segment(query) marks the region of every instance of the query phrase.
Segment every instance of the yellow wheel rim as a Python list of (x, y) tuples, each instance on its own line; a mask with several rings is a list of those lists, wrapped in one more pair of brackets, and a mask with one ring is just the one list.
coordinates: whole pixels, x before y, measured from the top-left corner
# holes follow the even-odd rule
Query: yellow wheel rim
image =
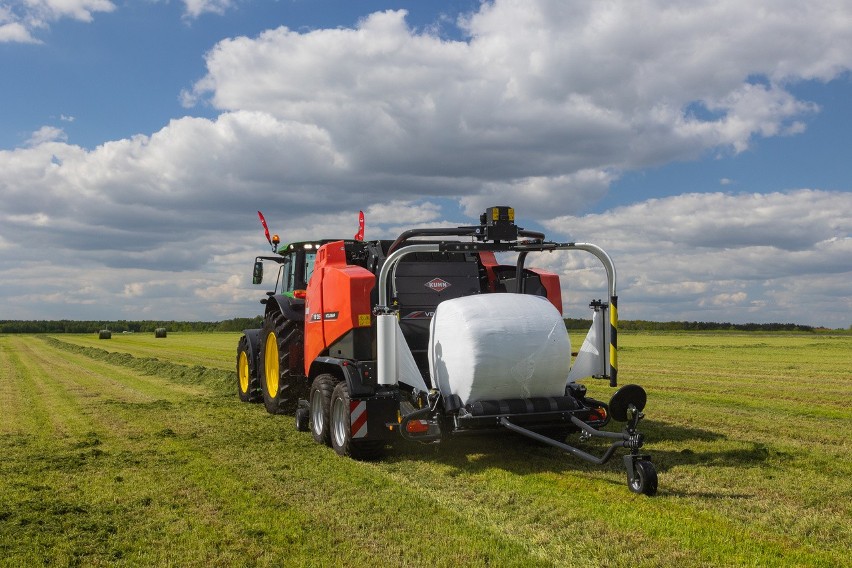
[(279, 385), (279, 353), (276, 336), (274, 330), (268, 334), (266, 341), (264, 362), (265, 364), (265, 372), (267, 393), (273, 398), (278, 395)]
[(239, 355), (238, 370), (239, 386), (241, 393), (247, 393), (249, 386), (249, 371), (248, 358), (245, 351), (241, 351)]

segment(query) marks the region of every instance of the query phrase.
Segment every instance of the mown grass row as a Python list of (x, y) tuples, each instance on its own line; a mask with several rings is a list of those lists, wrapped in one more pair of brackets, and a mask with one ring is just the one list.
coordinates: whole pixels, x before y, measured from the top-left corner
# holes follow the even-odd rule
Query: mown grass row
[(156, 338), (153, 333), (114, 333), (109, 340), (100, 340), (97, 334), (58, 334), (54, 337), (62, 342), (85, 347), (104, 349), (110, 352), (127, 353), (137, 358), (151, 358), (192, 367), (198, 365), (210, 368), (231, 371), (235, 368), (236, 343), (241, 334), (232, 332), (189, 333), (183, 332), (169, 332), (166, 338)]
[[(267, 415), (260, 406), (239, 403), (233, 393), (233, 372), (176, 362), (25, 336), (0, 336), (0, 565), (276, 565), (500, 566), (843, 565), (848, 553), (852, 468), (849, 461), (850, 413), (843, 410), (852, 374), (848, 341), (814, 346), (806, 338), (681, 336), (625, 336), (621, 361), (622, 376), (648, 387), (647, 447), (660, 471), (660, 495), (651, 499), (628, 493), (619, 459), (602, 468), (581, 463), (556, 451), (513, 436), (461, 440), (439, 447), (399, 446), (380, 462), (362, 463), (342, 459), (293, 428), (292, 419)], [(594, 395), (606, 399), (610, 390), (600, 383), (588, 384)]]

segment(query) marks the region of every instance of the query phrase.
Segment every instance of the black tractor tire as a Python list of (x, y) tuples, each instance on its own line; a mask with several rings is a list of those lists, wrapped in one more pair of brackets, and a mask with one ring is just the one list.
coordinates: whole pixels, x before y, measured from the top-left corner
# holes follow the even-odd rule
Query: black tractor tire
[(286, 319), (280, 312), (270, 312), (265, 317), (260, 336), (258, 375), (265, 408), (270, 414), (294, 414), (300, 398), (305, 398), (308, 393), (307, 379), (298, 369), (302, 361), (304, 347), (303, 336), (303, 322)]
[(384, 447), (383, 442), (373, 440), (369, 441), (353, 439), (351, 432), (351, 422), (350, 399), (348, 387), (345, 381), (338, 383), (334, 389), (331, 400), (330, 419), (329, 425), (330, 429), (331, 446), (338, 455), (358, 460), (373, 460), (381, 457)]
[(320, 444), (331, 446), (330, 427), (330, 412), (332, 395), (335, 387), (336, 379), (331, 375), (327, 374), (323, 374), (316, 377), (312, 384), (309, 397), (310, 411), (309, 428), (315, 441)]
[(634, 477), (633, 481), (628, 482), (629, 487), (632, 492), (649, 496), (655, 495), (657, 491), (658, 480), (656, 469), (652, 462), (645, 460), (637, 460), (635, 463)]
[(251, 352), (247, 338), (243, 335), (239, 341), (237, 349), (236, 361), (237, 383), (237, 388), (239, 399), (243, 402), (259, 402), (263, 399), (261, 391), (260, 382), (257, 370), (256, 359)]

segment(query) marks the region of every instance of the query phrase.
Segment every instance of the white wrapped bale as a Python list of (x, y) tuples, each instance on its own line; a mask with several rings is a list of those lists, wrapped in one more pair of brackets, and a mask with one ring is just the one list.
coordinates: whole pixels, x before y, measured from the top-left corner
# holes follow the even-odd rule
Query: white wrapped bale
[(458, 394), (462, 404), (485, 400), (564, 395), (570, 364), (570, 340), (561, 315), (551, 303), (542, 297), (517, 294), (485, 294), (448, 300), (439, 304), (431, 323), (429, 351), (428, 355), (433, 384), (445, 395)]

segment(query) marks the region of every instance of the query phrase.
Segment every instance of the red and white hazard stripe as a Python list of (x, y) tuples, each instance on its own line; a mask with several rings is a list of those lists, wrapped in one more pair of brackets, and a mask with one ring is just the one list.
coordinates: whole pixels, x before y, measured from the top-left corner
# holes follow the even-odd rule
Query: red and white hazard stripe
[(358, 438), (363, 438), (367, 436), (367, 408), (366, 401), (350, 401), (351, 436), (353, 439)]

